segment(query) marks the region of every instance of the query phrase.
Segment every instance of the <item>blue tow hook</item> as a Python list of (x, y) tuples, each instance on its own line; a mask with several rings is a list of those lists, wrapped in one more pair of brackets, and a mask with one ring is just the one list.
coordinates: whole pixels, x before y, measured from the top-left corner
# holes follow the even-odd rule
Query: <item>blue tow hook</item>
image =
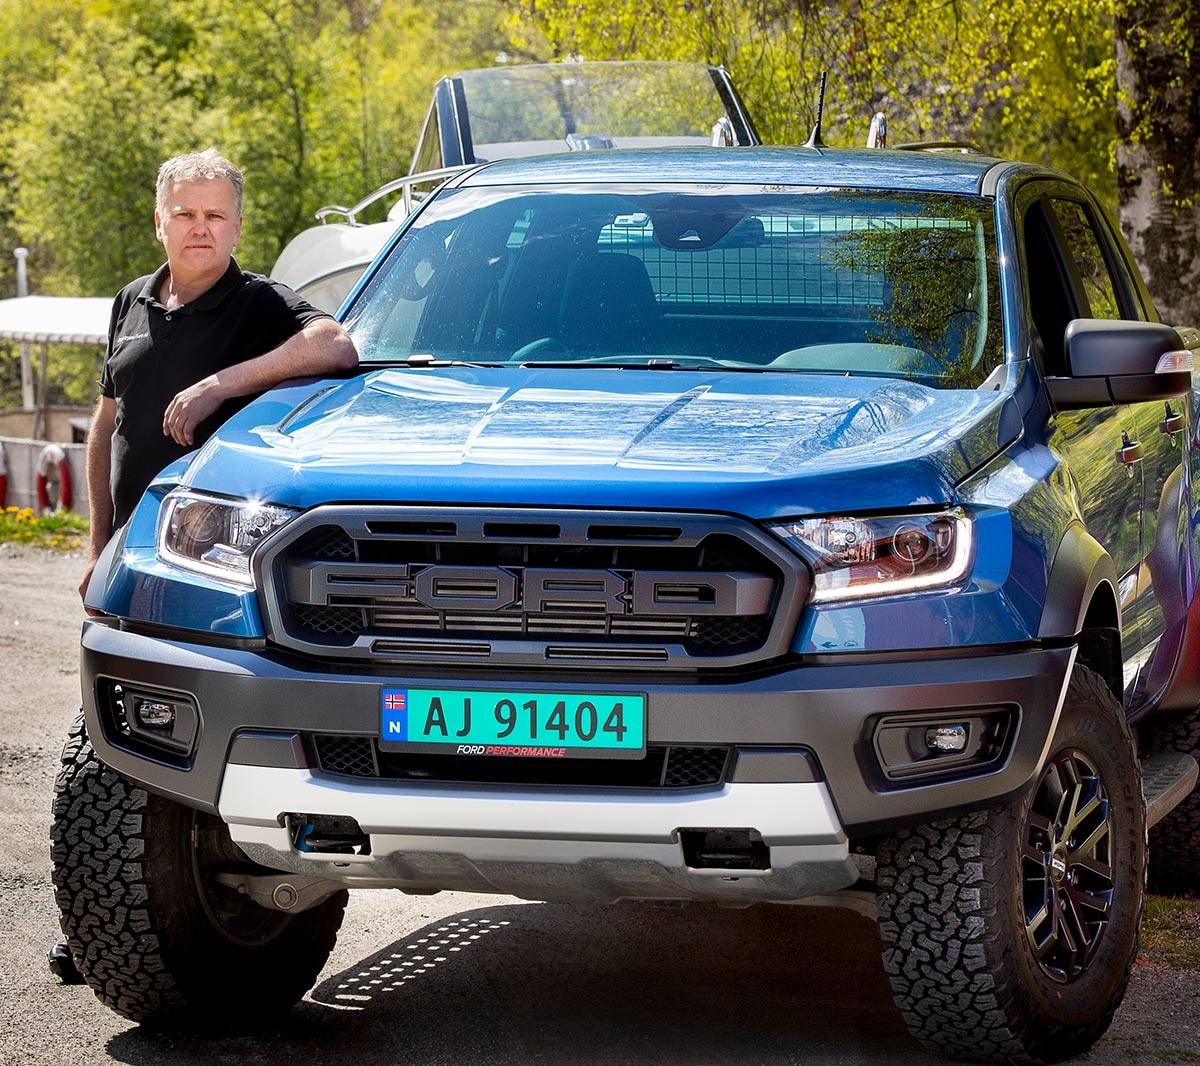
[(296, 834), (295, 843), (296, 849), (301, 852), (310, 852), (313, 850), (307, 842), (308, 837), (314, 832), (315, 826), (311, 823), (307, 823), (299, 828)]

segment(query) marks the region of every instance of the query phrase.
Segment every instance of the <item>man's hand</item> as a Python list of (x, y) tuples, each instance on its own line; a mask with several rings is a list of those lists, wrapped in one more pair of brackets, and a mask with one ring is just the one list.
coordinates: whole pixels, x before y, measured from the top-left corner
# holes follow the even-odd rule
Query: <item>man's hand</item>
[(226, 397), (217, 376), (212, 374), (176, 394), (164, 413), (162, 432), (180, 444), (190, 446), (194, 443), (194, 433), (199, 424), (216, 410)]
[[(98, 557), (94, 556), (89, 559), (79, 586), (79, 592), (81, 600), (85, 598), (88, 586), (94, 570), (98, 561)], [(98, 616), (103, 612), (88, 607), (85, 602), (84, 607), (85, 613), (93, 617)]]

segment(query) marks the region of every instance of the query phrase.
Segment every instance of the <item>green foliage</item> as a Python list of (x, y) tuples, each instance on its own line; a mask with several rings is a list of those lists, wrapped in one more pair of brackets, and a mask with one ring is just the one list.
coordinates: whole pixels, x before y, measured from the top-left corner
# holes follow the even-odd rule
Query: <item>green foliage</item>
[[(94, 401), (102, 364), (102, 351), (96, 347), (73, 345), (48, 345), (47, 350), (47, 374), (46, 403), (53, 405), (88, 405)], [(19, 346), (16, 342), (0, 341), (0, 410), (19, 406), (21, 397), (20, 354)], [(31, 362), (35, 383), (39, 374), (42, 345), (32, 345), (31, 350)]]
[[(424, 5), (407, 0), (0, 0), (7, 32), (0, 51), (0, 236), (28, 245), (38, 292), (108, 293), (161, 260), (150, 222), (153, 173), (166, 155), (216, 144), (247, 173), (246, 227), (238, 257), (246, 267), (264, 271), (322, 203), (350, 202), (406, 169), (434, 80), (455, 68), (490, 64), (499, 52), (511, 60), (543, 60), (580, 54), (590, 58), (706, 59), (730, 66), (768, 142), (799, 142), (813, 121), (819, 70), (830, 70), (825, 129), (829, 143), (859, 143), (874, 109), (888, 112), (894, 141), (940, 137), (973, 138), (991, 149), (1056, 163), (1112, 192), (1109, 162), (1114, 102), (1112, 0), (1012, 0), (999, 8), (974, 0), (785, 3), (781, 0), (744, 0), (708, 6), (677, 0), (487, 0), (469, 5)], [(0, 283), (12, 272), (5, 258)]]
[(238, 260), (249, 269), (268, 272), (279, 252), (325, 202), (349, 202), (406, 170), (434, 80), (458, 65), (489, 65), (500, 45), (498, 0), (457, 7), (449, 14), (402, 0), (33, 0), (46, 21), (25, 18), (16, 0), (0, 0), (0, 11), (30, 30), (19, 48), (0, 49), (0, 111), (0, 234), (31, 247), (30, 269), (35, 291), (65, 294), (114, 292), (130, 278), (154, 269), (163, 257), (153, 233), (153, 181), (158, 166), (168, 155), (215, 145), (246, 172), (245, 227)]
[[(195, 109), (161, 97), (152, 60), (136, 36), (125, 36), (116, 25), (99, 19), (69, 47), (57, 77), (29, 91), (21, 121), (13, 131), (11, 157), (17, 192), (15, 208), (17, 226), (31, 252), (30, 262), (43, 264), (38, 280), (43, 289), (69, 295), (114, 292), (132, 273), (156, 263), (152, 179), (163, 151), (163, 130), (189, 126), (196, 119)], [(146, 121), (147, 116), (170, 116), (168, 121)]]
[(557, 57), (706, 59), (729, 67), (767, 143), (801, 143), (814, 123), (820, 71), (829, 71), (823, 128), (827, 144), (862, 144), (873, 112), (883, 109), (889, 121), (892, 143), (949, 139), (974, 141), (988, 151), (1056, 165), (1092, 183), (1111, 204), (1116, 194), (1110, 167), (1115, 93), (1112, 0), (1010, 0), (1001, 6), (974, 0), (922, 3), (915, 0), (879, 0), (869, 5), (847, 0), (793, 4), (777, 0), (749, 0), (718, 5), (699, 5), (673, 0), (525, 0), (510, 19), (511, 33), (527, 52)]
[(52, 72), (57, 54), (64, 50), (77, 29), (77, 18), (71, 17), (79, 6), (71, 0), (0, 0), (0, 24), (5, 28), (0, 37), (0, 297), (15, 294), (15, 263), (9, 252), (21, 242), (13, 217), (13, 195), (14, 175), (11, 157), (10, 140), (17, 113), (16, 103), (27, 86), (38, 84)]

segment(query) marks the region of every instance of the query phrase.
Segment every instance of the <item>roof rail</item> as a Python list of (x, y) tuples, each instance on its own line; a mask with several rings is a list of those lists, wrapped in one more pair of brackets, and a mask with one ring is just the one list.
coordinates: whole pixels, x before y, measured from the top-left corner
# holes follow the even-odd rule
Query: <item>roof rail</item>
[(350, 207), (338, 205), (327, 205), (318, 210), (315, 216), (323, 225), (331, 215), (342, 215), (350, 226), (358, 226), (357, 214), (378, 201), (397, 192), (402, 193), (405, 213), (410, 213), (414, 203), (413, 185), (431, 182), (441, 182), (454, 175), (472, 168), (476, 164), (467, 164), (410, 174), (382, 185), (362, 200)]
[(930, 140), (932, 141), (911, 142), (895, 145), (896, 150), (925, 151), (955, 151), (963, 153), (976, 153), (983, 154), (983, 149), (978, 145), (972, 142), (953, 140)]

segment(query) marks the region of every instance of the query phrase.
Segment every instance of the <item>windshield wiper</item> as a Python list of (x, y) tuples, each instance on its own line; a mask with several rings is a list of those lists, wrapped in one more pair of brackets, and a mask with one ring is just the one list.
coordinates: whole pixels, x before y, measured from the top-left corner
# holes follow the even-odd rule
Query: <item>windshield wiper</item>
[(596, 360), (564, 360), (554, 361), (538, 360), (520, 363), (521, 367), (558, 369), (565, 368), (629, 369), (640, 370), (669, 370), (684, 369), (685, 365), (671, 359), (657, 358), (643, 362)]
[(696, 357), (705, 361), (692, 361), (682, 362), (672, 358), (657, 357), (642, 361), (600, 360), (559, 360), (553, 361), (539, 360), (520, 363), (520, 367), (559, 369), (584, 368), (635, 370), (726, 371), (760, 371), (768, 368), (760, 366), (731, 366), (707, 357)]
[(390, 360), (369, 361), (361, 362), (360, 367), (376, 368), (391, 367), (402, 367), (422, 369), (427, 368), (462, 367), (481, 368), (489, 367), (493, 368), (503, 365), (499, 363), (486, 363), (449, 359), (442, 359), (428, 353), (415, 353), (405, 358)]

